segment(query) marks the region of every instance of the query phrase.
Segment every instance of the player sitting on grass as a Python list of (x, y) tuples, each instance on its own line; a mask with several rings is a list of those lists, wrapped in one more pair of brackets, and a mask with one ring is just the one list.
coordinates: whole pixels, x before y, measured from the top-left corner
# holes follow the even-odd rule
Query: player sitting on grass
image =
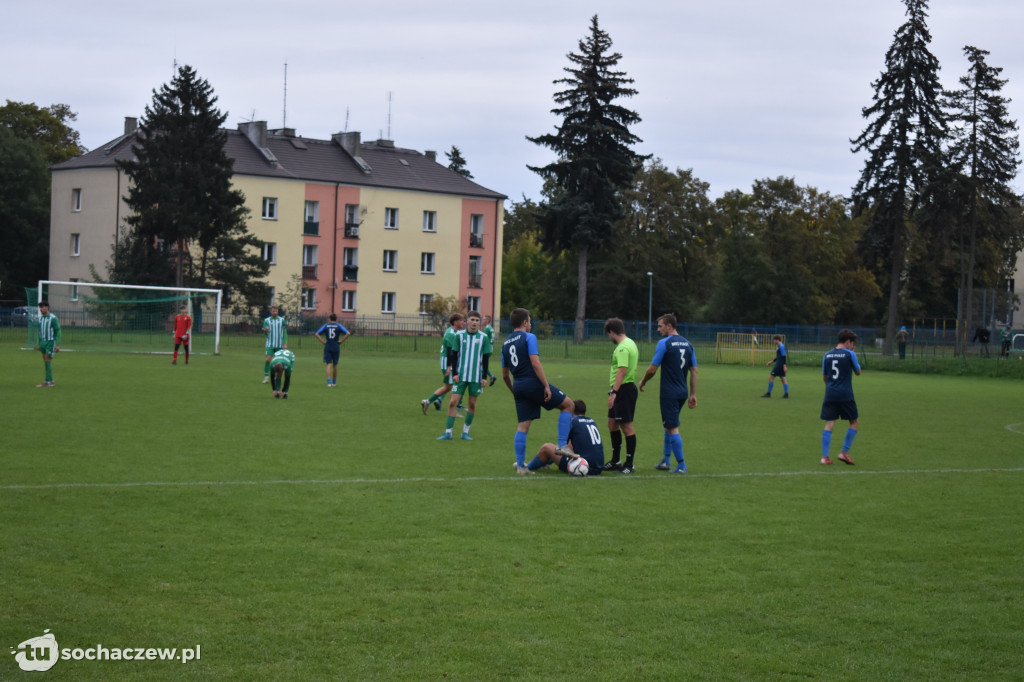
[(604, 465), (603, 445), (599, 429), (593, 419), (586, 416), (586, 403), (577, 399), (573, 404), (573, 412), (566, 445), (558, 447), (551, 443), (543, 444), (534, 459), (524, 467), (516, 467), (517, 474), (530, 474), (554, 461), (560, 471), (568, 473), (567, 466), (571, 459), (579, 457), (586, 459), (589, 467), (589, 475), (600, 475)]
[(275, 352), (270, 363), (270, 370), (272, 377), (271, 384), (275, 398), (280, 398), (287, 399), (289, 387), (295, 359), (294, 353), (289, 350), (283, 349)]

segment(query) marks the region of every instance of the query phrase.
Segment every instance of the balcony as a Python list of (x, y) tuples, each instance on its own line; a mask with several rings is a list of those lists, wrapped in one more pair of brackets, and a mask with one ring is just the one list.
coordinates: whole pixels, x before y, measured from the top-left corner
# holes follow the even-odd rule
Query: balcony
[(469, 244), (470, 247), (483, 248), (484, 244), (483, 235), (479, 233), (470, 233), (470, 237)]
[(469, 276), (469, 280), (468, 284), (469, 288), (482, 288), (482, 274), (477, 274), (471, 273)]
[(302, 265), (302, 280), (317, 280), (318, 278), (317, 273), (318, 269), (318, 265)]
[(306, 220), (304, 223), (304, 230), (303, 234), (309, 236), (319, 236), (319, 222), (317, 221)]
[(343, 281), (353, 282), (358, 281), (358, 266), (351, 266), (347, 265), (343, 267)]
[(359, 238), (360, 226), (359, 222), (346, 222), (345, 227), (345, 232), (344, 234), (345, 238)]

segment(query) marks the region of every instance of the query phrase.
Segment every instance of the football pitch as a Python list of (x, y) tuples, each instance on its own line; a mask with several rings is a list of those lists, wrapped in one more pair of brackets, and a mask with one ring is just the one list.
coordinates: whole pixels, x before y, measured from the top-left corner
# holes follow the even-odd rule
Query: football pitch
[[(768, 368), (701, 365), (698, 408), (681, 415), (688, 475), (654, 471), (663, 449), (655, 379), (639, 399), (637, 472), (579, 479), (548, 471), (524, 478), (512, 472), (515, 405), (500, 380), (480, 398), (471, 441), (438, 441), (445, 415), (418, 405), (440, 383), (435, 354), (388, 355), (343, 348), (338, 388), (327, 389), (318, 351), (300, 348), (289, 400), (275, 400), (262, 380), (262, 349), (235, 349), (171, 367), (169, 356), (62, 352), (54, 362), (55, 389), (35, 389), (44, 374), (39, 354), (0, 346), (3, 474), (0, 478), (0, 637), (12, 655), (0, 665), (0, 680), (27, 678), (14, 657), (19, 644), (50, 631), (62, 656), (40, 680), (309, 680), (313, 679), (602, 680), (640, 679), (1019, 680), (1024, 670), (1024, 383), (1018, 380), (866, 372), (853, 380), (862, 424), (851, 454), (857, 466), (820, 466), (822, 380), (815, 368), (795, 368), (790, 375), (792, 399), (763, 399)], [(550, 379), (605, 423), (608, 368), (606, 362), (542, 359)], [(548, 412), (530, 429), (528, 458), (555, 435), (556, 418)], [(126, 651), (175, 648), (175, 660), (124, 660)], [(832, 442), (834, 460), (846, 426), (840, 422)]]

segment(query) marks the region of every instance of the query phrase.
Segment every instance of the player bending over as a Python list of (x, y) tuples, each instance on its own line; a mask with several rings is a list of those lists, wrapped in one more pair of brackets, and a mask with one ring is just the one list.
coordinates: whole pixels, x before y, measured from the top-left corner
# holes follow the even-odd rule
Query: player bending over
[(291, 350), (283, 349), (275, 352), (270, 363), (271, 381), (271, 385), (273, 392), (275, 398), (280, 398), (287, 399), (289, 387), (295, 359), (295, 355)]

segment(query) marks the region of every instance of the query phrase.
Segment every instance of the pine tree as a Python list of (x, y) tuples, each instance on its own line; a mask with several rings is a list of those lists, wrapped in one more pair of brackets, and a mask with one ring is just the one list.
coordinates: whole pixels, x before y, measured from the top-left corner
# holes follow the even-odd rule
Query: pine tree
[[(251, 301), (262, 296), (266, 286), (259, 280), (266, 275), (269, 266), (258, 254), (259, 242), (247, 229), (243, 194), (231, 186), (233, 163), (225, 152), (227, 133), (220, 128), (227, 116), (214, 107), (217, 100), (209, 84), (188, 65), (181, 67), (169, 85), (163, 85), (146, 108), (134, 149), (136, 159), (120, 164), (131, 180), (127, 202), (133, 213), (125, 220), (132, 229), (115, 251), (114, 271), (139, 275), (139, 271), (152, 273), (149, 280), (142, 283), (182, 286), (225, 287)], [(166, 278), (166, 268), (148, 269), (151, 262), (173, 257), (173, 282), (150, 280)], [(119, 257), (130, 262), (118, 262)]]
[(450, 151), (444, 153), (449, 161), (448, 168), (468, 179), (472, 179), (473, 177), (466, 167), (466, 161), (462, 156), (461, 152), (458, 147), (453, 145)]
[(866, 151), (869, 155), (853, 192), (854, 217), (865, 215), (868, 220), (862, 244), (865, 261), (879, 273), (888, 270), (889, 290), (884, 353), (890, 355), (900, 312), (900, 291), (909, 248), (915, 238), (927, 238), (915, 232), (914, 219), (928, 199), (928, 193), (937, 189), (942, 163), (942, 142), (946, 132), (941, 106), (938, 59), (928, 50), (931, 37), (926, 24), (927, 0), (905, 0), (908, 19), (896, 32), (893, 43), (886, 54), (886, 69), (874, 83), (873, 103), (861, 111), (869, 123), (859, 137), (852, 141), (854, 152)]
[(558, 159), (544, 167), (528, 167), (554, 184), (539, 220), (544, 248), (551, 251), (569, 250), (576, 253), (578, 288), (575, 340), (582, 343), (586, 311), (588, 254), (591, 249), (600, 249), (610, 241), (614, 223), (623, 216), (621, 191), (630, 185), (646, 157), (636, 155), (629, 146), (642, 141), (628, 130), (641, 119), (636, 113), (615, 103), (618, 99), (635, 95), (638, 91), (628, 86), (634, 81), (615, 69), (622, 54), (609, 52), (613, 43), (608, 34), (601, 30), (596, 15), (592, 17), (589, 37), (578, 42), (579, 52), (567, 55), (572, 65), (563, 69), (571, 76), (553, 82), (567, 87), (553, 95), (558, 107), (551, 111), (563, 119), (556, 133), (526, 138), (557, 153)]
[[(1009, 100), (1000, 94), (1007, 81), (999, 77), (1003, 69), (989, 66), (986, 62), (987, 51), (967, 45), (963, 50), (970, 64), (967, 74), (959, 79), (962, 88), (947, 93), (951, 131), (951, 141), (948, 151), (951, 169), (957, 174), (958, 180), (956, 196), (960, 201), (958, 216), (961, 223), (959, 233), (961, 260), (960, 285), (966, 305), (958, 313), (959, 328), (965, 330), (973, 329), (972, 309), (973, 293), (978, 255), (979, 237), (996, 250), (994, 262), (988, 262), (989, 269), (997, 269), (1011, 260), (1020, 244), (1020, 220), (1011, 218), (1011, 211), (1020, 214), (1021, 198), (1009, 186), (1016, 176), (1020, 163), (1016, 121), (1009, 119), (1007, 105)], [(1006, 274), (996, 272), (994, 279)]]

